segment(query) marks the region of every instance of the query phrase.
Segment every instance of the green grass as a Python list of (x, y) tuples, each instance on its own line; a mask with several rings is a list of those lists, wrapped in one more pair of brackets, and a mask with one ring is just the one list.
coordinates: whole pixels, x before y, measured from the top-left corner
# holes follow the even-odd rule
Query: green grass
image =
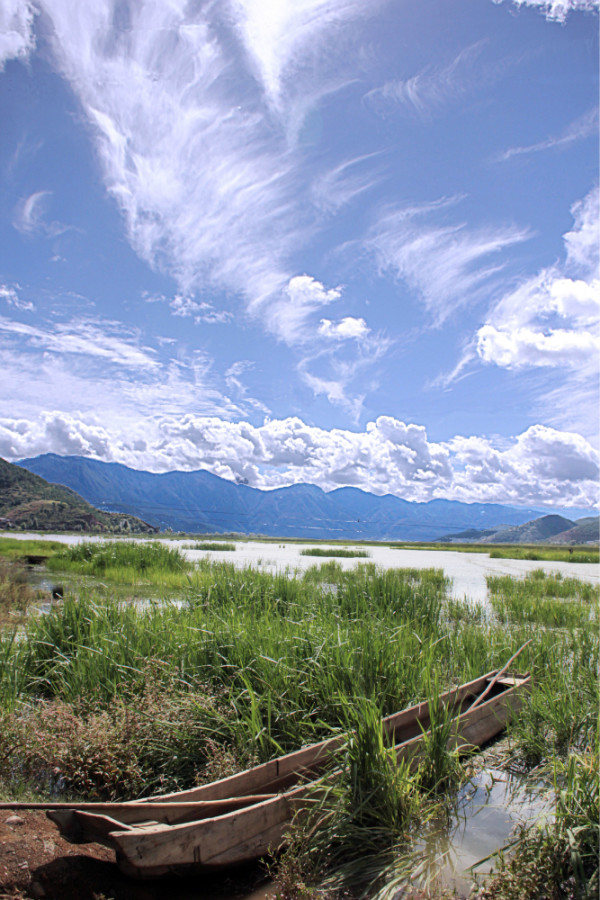
[(315, 547), (300, 550), (300, 555), (304, 556), (327, 557), (356, 558), (366, 558), (370, 556), (369, 552), (365, 550), (352, 550), (345, 548), (325, 548)]
[(537, 561), (554, 561), (578, 563), (587, 563), (598, 564), (600, 558), (598, 547), (551, 547), (529, 546), (514, 546), (490, 549), (490, 558), (507, 559), (519, 559)]
[(471, 553), (489, 553), (489, 545), (484, 544), (470, 543), (412, 542), (393, 542), (388, 545), (395, 549), (420, 550), (440, 550)]
[(20, 559), (29, 556), (40, 556), (49, 557), (64, 550), (65, 546), (63, 543), (55, 541), (30, 539), (21, 540), (12, 538), (0, 537), (0, 557), (15, 559)]
[[(311, 859), (320, 861), (310, 877), (377, 882), (377, 872), (411, 852), (411, 828), (451, 791), (461, 775), (456, 759), (446, 754), (442, 717), (427, 745), (427, 763), (417, 775), (388, 766), (388, 750), (374, 722), (389, 714), (502, 665), (530, 637), (532, 642), (519, 657), (518, 669), (533, 672), (533, 690), (512, 730), (513, 753), (523, 766), (558, 764), (565, 784), (571, 758), (581, 758), (596, 744), (598, 703), (598, 627), (556, 623), (550, 605), (575, 606), (595, 616), (598, 589), (574, 579), (533, 573), (524, 579), (490, 579), (489, 586), (494, 615), (447, 598), (449, 583), (440, 570), (381, 570), (369, 561), (348, 572), (334, 559), (301, 573), (270, 574), (204, 558), (193, 568), (178, 552), (151, 541), (83, 544), (52, 559), (52, 569), (103, 580), (104, 588), (76, 585), (48, 614), (26, 618), (18, 635), (15, 629), (0, 630), (0, 788), (6, 793), (29, 785), (40, 791), (59, 787), (85, 797), (128, 797), (182, 788), (223, 775), (342, 731), (355, 734), (347, 749), (347, 776), (330, 794), (316, 831), (298, 829), (286, 870), (299, 884)], [(165, 601), (140, 606), (117, 599), (124, 588), (113, 576), (127, 585), (147, 581)], [(575, 785), (563, 796), (563, 835), (581, 826)], [(595, 840), (593, 828), (576, 845), (587, 858)]]
[(236, 544), (227, 542), (206, 541), (204, 542), (198, 542), (184, 545), (184, 549), (203, 551), (236, 551)]
[(533, 623), (551, 627), (572, 628), (597, 627), (600, 591), (595, 585), (572, 578), (565, 578), (560, 574), (548, 575), (542, 570), (536, 570), (520, 580), (509, 577), (488, 577), (487, 581), (490, 598), (490, 604), (499, 621), (506, 623)]
[(138, 585), (153, 586), (163, 594), (185, 589), (194, 565), (177, 549), (157, 541), (147, 540), (138, 541), (116, 540), (117, 541), (85, 542), (65, 547), (48, 560), (47, 566), (49, 571), (85, 576), (93, 576), (105, 582), (131, 587)]

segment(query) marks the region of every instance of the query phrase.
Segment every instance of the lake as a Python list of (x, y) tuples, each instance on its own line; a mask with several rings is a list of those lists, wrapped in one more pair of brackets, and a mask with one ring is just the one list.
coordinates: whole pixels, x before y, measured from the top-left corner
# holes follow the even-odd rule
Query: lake
[[(503, 559), (491, 559), (487, 553), (467, 553), (449, 550), (411, 549), (397, 549), (382, 545), (364, 547), (369, 554), (368, 558), (335, 558), (345, 570), (354, 568), (361, 563), (370, 562), (381, 568), (441, 568), (452, 583), (450, 592), (454, 598), (484, 603), (487, 598), (487, 575), (522, 577), (534, 570), (541, 569), (550, 574), (559, 573), (600, 585), (600, 566), (595, 564)], [(193, 539), (159, 538), (162, 542), (178, 547), (191, 561), (206, 557), (216, 560), (230, 562), (239, 567), (249, 566), (273, 573), (284, 570), (301, 571), (323, 562), (326, 558), (302, 556), (301, 551), (315, 546), (326, 547), (326, 542), (320, 544), (252, 541), (227, 541), (236, 544), (236, 551), (203, 551), (184, 549)], [(6, 532), (2, 536), (20, 539), (39, 539), (53, 540), (69, 544), (110, 539), (102, 537), (55, 534), (33, 534)], [(360, 549), (349, 543), (348, 549)], [(216, 534), (213, 541), (217, 542), (221, 539)], [(335, 545), (338, 550), (345, 545)]]

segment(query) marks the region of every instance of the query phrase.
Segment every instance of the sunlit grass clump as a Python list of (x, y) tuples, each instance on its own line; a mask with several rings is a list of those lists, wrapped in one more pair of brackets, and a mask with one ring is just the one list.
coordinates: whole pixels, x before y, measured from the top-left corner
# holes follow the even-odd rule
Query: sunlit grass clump
[(142, 580), (163, 588), (182, 588), (186, 583), (187, 574), (193, 566), (177, 548), (170, 547), (158, 541), (144, 541), (116, 540), (117, 541), (85, 542), (65, 547), (47, 561), (48, 570), (55, 572), (59, 571), (86, 576), (95, 576), (102, 580), (124, 585), (136, 584)]
[(202, 551), (236, 551), (236, 544), (230, 542), (208, 541), (203, 541), (184, 545), (183, 549)]
[(547, 546), (525, 547), (514, 546), (490, 549), (490, 558), (507, 559), (519, 559), (535, 561), (553, 561), (579, 563), (599, 563), (599, 549), (595, 547), (578, 547), (574, 548), (554, 546)]
[(520, 580), (507, 576), (487, 578), (491, 606), (499, 621), (515, 623), (535, 623), (552, 627), (582, 628), (598, 621), (598, 606), (600, 595), (598, 586), (572, 578), (565, 578), (560, 573), (549, 575), (542, 570), (536, 570)]
[(313, 547), (302, 549), (299, 553), (303, 556), (326, 557), (355, 558), (367, 558), (371, 555), (368, 551), (359, 549), (353, 550), (346, 548), (332, 548)]

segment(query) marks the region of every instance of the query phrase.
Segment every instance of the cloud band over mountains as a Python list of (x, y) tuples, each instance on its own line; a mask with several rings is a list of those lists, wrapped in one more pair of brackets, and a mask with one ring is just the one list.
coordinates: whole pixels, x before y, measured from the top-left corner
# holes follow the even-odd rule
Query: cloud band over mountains
[(217, 475), (263, 489), (274, 488), (299, 482), (313, 483), (328, 491), (348, 484), (376, 494), (392, 493), (408, 500), (425, 501), (437, 498), (525, 505), (587, 507), (599, 503), (599, 453), (582, 436), (535, 425), (511, 441), (494, 442), (485, 438), (457, 436), (446, 442), (429, 442), (425, 428), (382, 415), (359, 432), (337, 429), (327, 430), (309, 426), (297, 418), (268, 421), (257, 427), (245, 422), (227, 422), (220, 418), (195, 416), (159, 417), (131, 422), (119, 432), (109, 430), (99, 423), (59, 413), (46, 413), (39, 422), (0, 418), (0, 456), (15, 459), (51, 452), (61, 455), (82, 455), (108, 462), (118, 462), (134, 468), (155, 471), (207, 469)]

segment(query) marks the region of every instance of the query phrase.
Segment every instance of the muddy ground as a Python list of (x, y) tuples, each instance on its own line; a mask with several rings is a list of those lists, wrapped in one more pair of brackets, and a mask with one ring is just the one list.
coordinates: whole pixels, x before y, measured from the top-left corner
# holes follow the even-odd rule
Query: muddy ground
[(263, 892), (254, 893), (254, 889), (265, 883), (265, 872), (258, 865), (217, 876), (208, 877), (204, 875), (187, 878), (172, 876), (145, 882), (133, 880), (121, 874), (116, 864), (114, 851), (97, 844), (72, 845), (61, 837), (57, 827), (47, 819), (43, 811), (21, 811), (16, 815), (3, 809), (0, 813), (0, 900), (17, 898), (57, 900), (193, 900), (230, 900), (251, 895), (258, 899)]

